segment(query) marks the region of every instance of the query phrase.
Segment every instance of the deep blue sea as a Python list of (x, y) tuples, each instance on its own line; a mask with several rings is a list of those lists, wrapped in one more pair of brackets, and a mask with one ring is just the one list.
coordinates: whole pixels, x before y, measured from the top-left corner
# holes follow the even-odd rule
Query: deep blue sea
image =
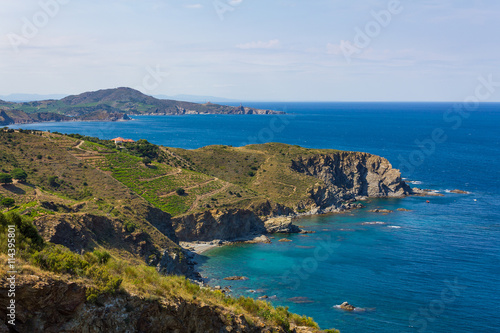
[[(344, 332), (500, 332), (500, 104), (482, 104), (474, 110), (467, 110), (463, 105), (448, 103), (250, 103), (250, 106), (286, 111), (285, 116), (229, 115), (150, 116), (135, 117), (135, 121), (110, 123), (90, 122), (32, 124), (21, 127), (89, 135), (109, 139), (118, 136), (135, 139), (144, 138), (156, 144), (192, 149), (212, 144), (240, 146), (249, 143), (280, 142), (316, 148), (331, 148), (374, 153), (386, 157), (394, 166), (402, 169), (404, 177), (421, 187), (436, 190), (446, 195), (441, 197), (371, 200), (366, 208), (344, 214), (301, 218), (296, 223), (317, 233), (290, 236), (291, 242), (277, 242), (282, 236), (275, 236), (272, 244), (238, 245), (218, 248), (205, 253), (201, 263), (202, 275), (209, 277), (212, 285), (231, 286), (234, 294), (255, 297), (267, 295), (273, 304), (289, 306), (292, 311), (314, 317), (322, 328), (335, 327)], [(366, 211), (376, 207), (392, 209), (405, 208), (412, 211), (382, 215)], [(347, 313), (333, 307), (346, 301), (366, 311)], [(224, 276), (245, 275), (248, 281), (223, 281)], [(446, 193), (453, 188), (469, 191), (469, 195)]]

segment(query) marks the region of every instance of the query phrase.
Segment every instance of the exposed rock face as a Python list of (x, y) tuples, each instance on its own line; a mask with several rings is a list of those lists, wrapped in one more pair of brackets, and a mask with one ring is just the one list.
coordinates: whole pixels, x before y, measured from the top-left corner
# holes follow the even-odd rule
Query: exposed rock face
[(276, 217), (278, 218), (273, 218), (269, 219), (265, 222), (265, 226), (268, 233), (299, 233), (301, 230), (298, 226), (294, 225), (291, 218), (289, 217)]
[(326, 211), (329, 209), (339, 207), (341, 202), (363, 197), (402, 197), (412, 193), (411, 189), (401, 178), (400, 170), (394, 169), (387, 159), (366, 153), (339, 152), (326, 155), (318, 155), (310, 157), (301, 157), (292, 161), (291, 169), (307, 175), (316, 177), (324, 182), (326, 186), (318, 186), (311, 191), (311, 197), (319, 208)]
[[(126, 232), (122, 222), (113, 218), (89, 214), (60, 214), (58, 215), (44, 215), (33, 222), (44, 239), (53, 243), (64, 245), (74, 252), (81, 253), (85, 250), (91, 250), (98, 244), (112, 244), (114, 248), (122, 249), (138, 255), (151, 264), (157, 265), (159, 271), (169, 274), (179, 274), (188, 276), (192, 275), (192, 268), (181, 253), (182, 249), (173, 242), (167, 240), (167, 244), (161, 244), (167, 248), (163, 250), (156, 245), (148, 234), (139, 230), (132, 232)], [(151, 213), (158, 218), (163, 216), (163, 212), (158, 213), (154, 208)], [(172, 238), (177, 241), (175, 234)], [(154, 258), (152, 262), (150, 258)]]
[[(20, 275), (17, 280), (16, 297), (16, 322), (15, 331), (21, 333), (98, 332), (114, 333), (123, 332), (171, 332), (182, 333), (187, 332), (198, 333), (241, 332), (285, 332), (280, 328), (250, 325), (242, 315), (236, 315), (220, 307), (205, 305), (178, 299), (169, 303), (149, 300), (123, 293), (112, 296), (101, 296), (96, 304), (88, 303), (85, 296), (86, 289), (83, 285), (47, 277), (41, 278), (34, 275), (24, 276)], [(7, 296), (8, 284), (4, 276), (0, 281), (0, 314), (3, 319), (0, 323), (0, 331), (9, 332), (6, 322), (6, 310), (9, 300)], [(310, 329), (305, 332), (314, 332)]]
[(253, 235), (260, 235), (266, 233), (266, 229), (262, 220), (252, 211), (239, 209), (224, 211), (214, 210), (180, 217), (172, 219), (172, 223), (178, 238), (182, 241), (211, 241), (216, 239), (229, 241), (246, 238)]

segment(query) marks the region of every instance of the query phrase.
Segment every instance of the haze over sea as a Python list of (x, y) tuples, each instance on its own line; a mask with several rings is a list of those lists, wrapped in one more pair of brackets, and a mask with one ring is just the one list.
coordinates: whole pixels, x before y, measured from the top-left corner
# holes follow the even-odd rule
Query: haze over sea
[[(192, 149), (212, 144), (240, 146), (249, 143), (280, 142), (314, 148), (330, 148), (373, 153), (385, 157), (418, 187), (436, 190), (446, 195), (439, 197), (370, 200), (366, 208), (344, 214), (301, 218), (296, 223), (317, 233), (290, 236), (291, 242), (278, 242), (284, 235), (276, 236), (272, 244), (238, 245), (217, 248), (205, 253), (200, 266), (203, 275), (209, 277), (211, 285), (230, 286), (234, 294), (256, 297), (266, 295), (273, 304), (290, 306), (290, 310), (313, 317), (324, 328), (334, 327), (347, 332), (500, 332), (500, 216), (500, 104), (482, 104), (473, 112), (460, 114), (453, 112), (453, 103), (247, 103), (248, 106), (286, 111), (287, 115), (277, 116), (233, 115), (141, 116), (132, 121), (108, 123), (90, 122), (48, 123), (24, 125), (17, 127), (83, 134), (108, 139), (120, 136), (137, 140), (143, 138), (156, 144)], [(347, 313), (332, 307), (346, 301), (367, 311)], [(386, 215), (367, 212), (372, 208), (407, 208), (409, 212), (396, 212)], [(248, 281), (223, 281), (224, 276), (245, 275)], [(447, 193), (452, 189), (468, 190), (470, 195)], [(415, 140), (424, 144), (421, 148)]]

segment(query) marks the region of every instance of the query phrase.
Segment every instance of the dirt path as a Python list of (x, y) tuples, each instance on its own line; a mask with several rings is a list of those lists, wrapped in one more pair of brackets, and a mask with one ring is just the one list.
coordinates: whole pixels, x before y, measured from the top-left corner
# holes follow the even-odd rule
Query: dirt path
[(151, 181), (159, 179), (163, 177), (174, 175), (176, 175), (182, 173), (182, 170), (183, 169), (179, 168), (174, 172), (173, 172), (166, 174), (162, 175), (147, 179), (140, 179), (140, 181)]
[(188, 213), (193, 212), (191, 211), (195, 210), (199, 203), (201, 201), (211, 196), (217, 195), (218, 194), (228, 189), (231, 184), (229, 183), (225, 183), (223, 187), (219, 189), (202, 195), (198, 195), (188, 211), (186, 212)]
[[(195, 185), (188, 187), (184, 188), (184, 190), (188, 190), (196, 188), (207, 184), (215, 181), (219, 180), (218, 178), (215, 178), (211, 179), (202, 183), (199, 183)], [(176, 193), (175, 191), (172, 191), (168, 193), (160, 196), (161, 197), (167, 197), (172, 195)]]

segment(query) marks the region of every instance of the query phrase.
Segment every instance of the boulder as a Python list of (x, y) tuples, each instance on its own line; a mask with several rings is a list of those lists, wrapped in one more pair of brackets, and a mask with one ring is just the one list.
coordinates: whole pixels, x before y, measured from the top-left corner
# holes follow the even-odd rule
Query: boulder
[(347, 302), (343, 302), (340, 306), (341, 309), (348, 311), (353, 311), (357, 308)]

